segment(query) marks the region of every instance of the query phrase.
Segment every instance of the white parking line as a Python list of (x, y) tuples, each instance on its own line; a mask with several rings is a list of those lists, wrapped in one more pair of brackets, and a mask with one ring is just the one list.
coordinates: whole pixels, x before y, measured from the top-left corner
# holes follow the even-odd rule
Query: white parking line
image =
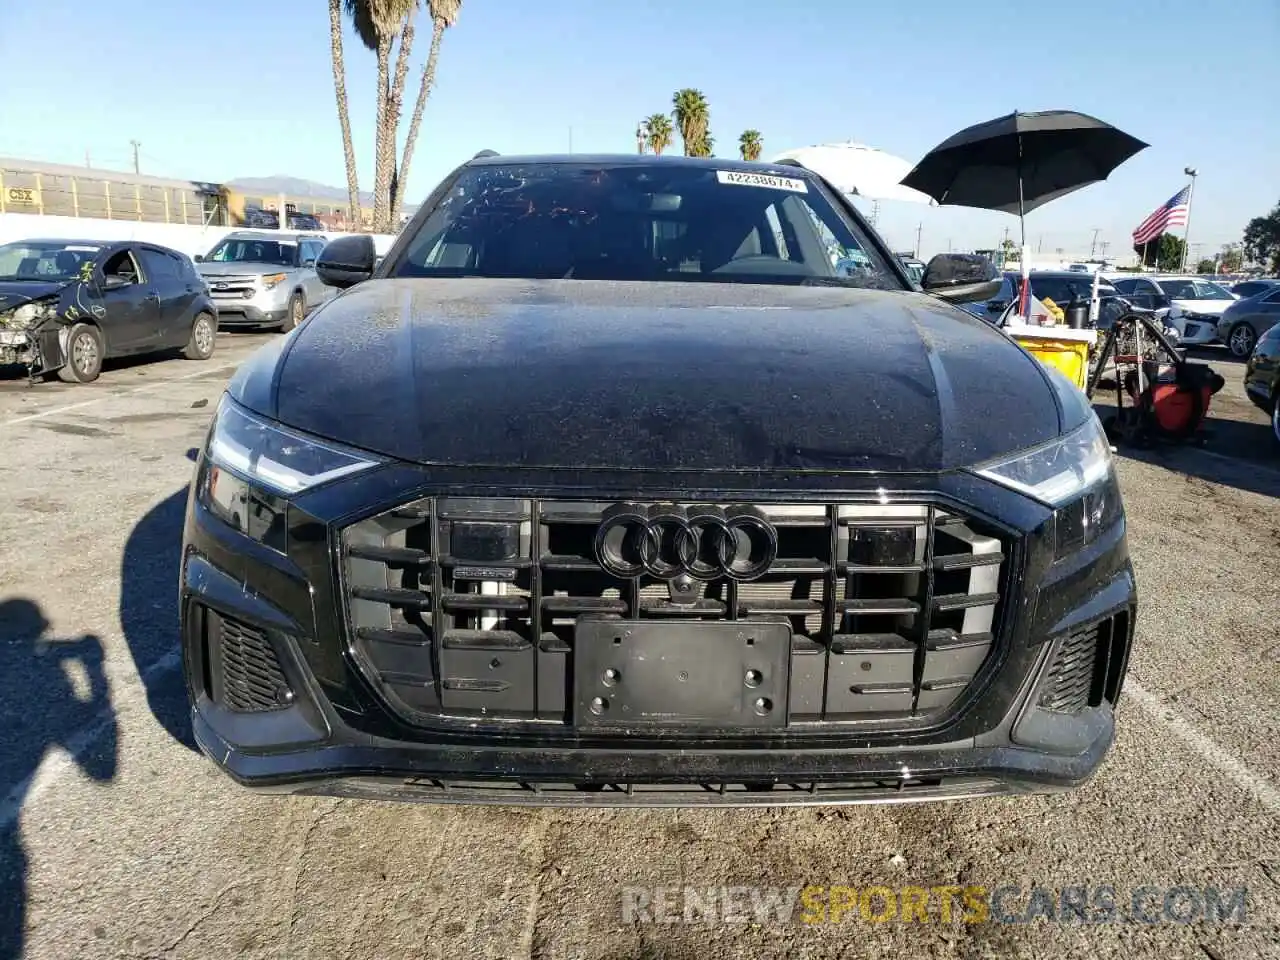
[(0, 424), (0, 429), (86, 407), (98, 403), (153, 390), (169, 384), (185, 381), (217, 372), (236, 369), (240, 364), (232, 363), (212, 368), (206, 368), (178, 377), (170, 378), (130, 389), (105, 394), (86, 400), (15, 418)]
[(1280, 790), (1270, 780), (1254, 771), (1187, 720), (1176, 714), (1168, 704), (1157, 695), (1146, 690), (1131, 675), (1124, 682), (1124, 695), (1131, 698), (1152, 719), (1163, 724), (1205, 761), (1219, 770), (1254, 797), (1272, 813), (1280, 813)]

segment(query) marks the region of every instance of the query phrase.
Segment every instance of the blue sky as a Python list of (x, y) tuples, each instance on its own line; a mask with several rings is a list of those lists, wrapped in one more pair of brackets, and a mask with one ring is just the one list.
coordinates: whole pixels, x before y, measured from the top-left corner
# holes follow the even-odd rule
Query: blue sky
[[(417, 202), (452, 167), (478, 150), (632, 152), (637, 119), (669, 108), (673, 90), (692, 85), (707, 94), (718, 153), (729, 153), (747, 126), (763, 131), (766, 154), (810, 143), (855, 139), (914, 160), (957, 129), (1017, 109), (1077, 108), (1112, 123), (1152, 144), (1107, 180), (1042, 208), (1027, 218), (1031, 246), (1087, 253), (1096, 227), (1113, 251), (1126, 248), (1131, 228), (1184, 184), (1183, 166), (1199, 168), (1190, 238), (1203, 254), (1239, 237), (1246, 221), (1280, 202), (1280, 0), (1156, 0), (1041, 2), (922, 0), (912, 3), (850, 3), (845, 0), (624, 0), (465, 0), (458, 23), (446, 36), (435, 93), (427, 110), (409, 182), (409, 199)], [(0, 154), (82, 164), (87, 149), (95, 166), (128, 168), (132, 139), (140, 140), (143, 172), (208, 180), (287, 174), (341, 186), (345, 181), (329, 54), (327, 4), (318, 2), (135, 0), (102, 5), (78, 0), (42, 0), (6, 9), (0, 48), (5, 77), (0, 124)], [(917, 223), (923, 222), (922, 252), (996, 245), (1007, 226), (1016, 240), (1017, 218), (983, 211), (889, 203), (880, 208), (879, 225), (895, 248), (911, 248)], [(345, 51), (362, 187), (372, 183), (374, 58), (349, 35)], [(429, 41), (421, 25), (411, 86)]]

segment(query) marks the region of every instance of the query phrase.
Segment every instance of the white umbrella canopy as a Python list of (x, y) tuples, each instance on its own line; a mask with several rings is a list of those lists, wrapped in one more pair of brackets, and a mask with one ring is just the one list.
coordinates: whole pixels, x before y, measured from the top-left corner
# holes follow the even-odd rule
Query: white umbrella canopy
[(850, 141), (849, 142), (808, 146), (789, 150), (772, 157), (771, 162), (777, 163), (787, 159), (797, 162), (821, 176), (843, 193), (872, 200), (903, 201), (936, 206), (936, 201), (919, 191), (903, 186), (900, 182), (914, 167), (910, 162), (876, 148)]

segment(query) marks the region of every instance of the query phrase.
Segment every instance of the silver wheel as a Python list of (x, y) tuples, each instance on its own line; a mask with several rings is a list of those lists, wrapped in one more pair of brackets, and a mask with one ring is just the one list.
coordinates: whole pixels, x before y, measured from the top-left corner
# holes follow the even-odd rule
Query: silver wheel
[(99, 360), (99, 352), (97, 342), (93, 335), (86, 332), (78, 335), (72, 343), (72, 362), (78, 373), (85, 375), (91, 374), (96, 370)]
[(1250, 324), (1242, 323), (1236, 325), (1231, 331), (1228, 338), (1228, 345), (1232, 354), (1239, 358), (1246, 358), (1251, 354), (1256, 342), (1256, 335)]
[(197, 319), (193, 335), (196, 345), (201, 353), (208, 353), (212, 352), (215, 336), (210, 319), (206, 315), (202, 315)]

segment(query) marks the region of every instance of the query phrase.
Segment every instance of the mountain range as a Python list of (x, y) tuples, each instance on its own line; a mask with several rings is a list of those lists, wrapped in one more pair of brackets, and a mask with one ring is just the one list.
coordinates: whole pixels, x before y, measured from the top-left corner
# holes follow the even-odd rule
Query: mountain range
[[(257, 194), (269, 197), (282, 193), (292, 197), (307, 197), (319, 199), (345, 201), (347, 197), (347, 189), (330, 186), (313, 181), (284, 175), (276, 175), (267, 177), (252, 177), (238, 178), (226, 181), (226, 185), (244, 193)], [(361, 190), (360, 199), (362, 203), (372, 205), (373, 200), (372, 193)]]

